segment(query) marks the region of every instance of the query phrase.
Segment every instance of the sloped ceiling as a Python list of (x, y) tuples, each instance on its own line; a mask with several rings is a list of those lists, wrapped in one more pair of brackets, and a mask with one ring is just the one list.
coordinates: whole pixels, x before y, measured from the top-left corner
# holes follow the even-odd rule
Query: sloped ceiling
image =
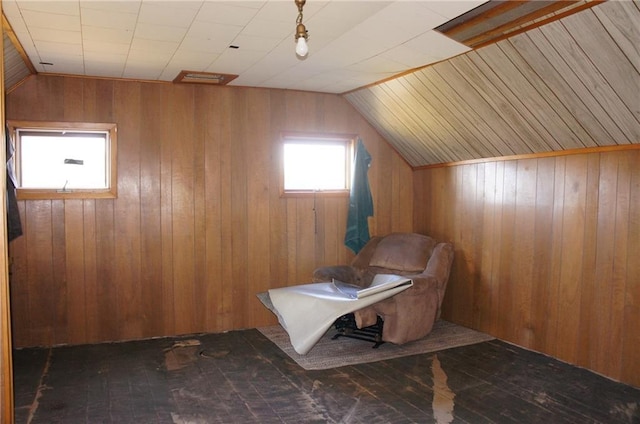
[(238, 75), (228, 85), (291, 89), (340, 93), (391, 77), (401, 72), (451, 57), (471, 49), (432, 29), (482, 4), (485, 0), (429, 1), (384, 0), (356, 1), (311, 0), (304, 5), (304, 23), (309, 32), (309, 55), (303, 59), (296, 58), (294, 37), (298, 10), (293, 0), (125, 0), (3, 0), (2, 7), (8, 22), (38, 73), (62, 74), (171, 82), (183, 71)]
[(31, 65), (29, 60), (24, 58), (16, 48), (15, 34), (7, 29), (6, 23), (3, 15), (2, 22), (4, 28), (3, 33), (3, 46), (4, 68), (4, 81), (5, 89), (9, 89), (17, 86), (22, 81), (29, 77), (30, 75), (35, 74), (35, 70)]
[(413, 167), (483, 158), (548, 152), (588, 147), (619, 145), (640, 143), (640, 12), (638, 3), (629, 1), (609, 1), (551, 23), (448, 60), (382, 83), (345, 94), (345, 98), (364, 115)]

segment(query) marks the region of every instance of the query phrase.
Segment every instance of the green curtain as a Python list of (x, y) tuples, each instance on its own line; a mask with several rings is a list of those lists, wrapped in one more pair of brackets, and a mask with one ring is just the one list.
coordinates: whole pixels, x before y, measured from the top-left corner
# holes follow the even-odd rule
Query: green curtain
[(370, 166), (372, 158), (366, 149), (361, 139), (358, 138), (355, 153), (351, 185), (349, 206), (345, 239), (345, 245), (357, 254), (370, 239), (368, 223), (368, 217), (373, 216), (373, 202), (368, 179), (368, 170)]

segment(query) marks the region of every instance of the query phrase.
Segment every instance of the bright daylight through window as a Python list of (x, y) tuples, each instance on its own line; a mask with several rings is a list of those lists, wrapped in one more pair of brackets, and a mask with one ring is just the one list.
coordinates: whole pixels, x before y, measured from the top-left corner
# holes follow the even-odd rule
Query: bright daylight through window
[(284, 157), (284, 193), (331, 192), (335, 193), (348, 192), (350, 181), (350, 168), (352, 157), (353, 138), (349, 136), (336, 137), (285, 136), (283, 145)]
[(91, 198), (115, 196), (115, 124), (95, 124), (12, 122), (9, 127), (15, 144), (15, 164), (19, 198)]

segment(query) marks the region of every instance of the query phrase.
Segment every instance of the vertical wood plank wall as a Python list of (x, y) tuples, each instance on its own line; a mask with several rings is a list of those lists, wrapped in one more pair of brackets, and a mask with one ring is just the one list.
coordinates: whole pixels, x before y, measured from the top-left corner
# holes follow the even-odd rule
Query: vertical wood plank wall
[(420, 170), (414, 173), (414, 208), (415, 230), (454, 242), (456, 249), (456, 257), (443, 307), (443, 317), (457, 323), (487, 332), (497, 337), (587, 368), (621, 381), (640, 386), (640, 257), (640, 149), (469, 164)]
[[(10, 424), (14, 423), (13, 365), (12, 354), (12, 342), (10, 308), (10, 298), (8, 265), (7, 222), (7, 208), (6, 195), (0, 201), (0, 210), (2, 214), (0, 218), (0, 333), (0, 423)], [(3, 165), (0, 177), (0, 191), (6, 194), (6, 156), (4, 148), (0, 154), (0, 161)], [(0, 87), (0, 116), (4, 121), (5, 111), (5, 94), (4, 83)], [(4, 81), (5, 70), (4, 55), (0, 59), (0, 80)], [(0, 133), (2, 140), (6, 139), (4, 125)], [(0, 13), (2, 13), (2, 4), (0, 0)], [(0, 29), (1, 36), (4, 29)]]
[(21, 201), (20, 206), (25, 234), (10, 244), (13, 261), (11, 288), (15, 347), (111, 341), (200, 332), (215, 332), (274, 324), (276, 320), (254, 295), (269, 288), (307, 282), (316, 266), (348, 262), (353, 256), (343, 244), (348, 198), (281, 198), (279, 191), (279, 136), (283, 130), (359, 134), (373, 157), (369, 175), (377, 215), (369, 221), (372, 234), (384, 234), (393, 231), (411, 231), (413, 223), (412, 170), (344, 99), (335, 95), (251, 88), (211, 87), (64, 77), (36, 76), (7, 95), (7, 119), (62, 121), (113, 122), (118, 124), (118, 199)]

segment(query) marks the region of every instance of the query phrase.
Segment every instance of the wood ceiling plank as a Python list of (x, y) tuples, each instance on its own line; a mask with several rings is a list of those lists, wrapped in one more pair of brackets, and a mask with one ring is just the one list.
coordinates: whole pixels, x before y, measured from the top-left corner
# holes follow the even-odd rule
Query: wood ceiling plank
[[(485, 133), (476, 131), (476, 127), (471, 117), (459, 110), (456, 104), (444, 93), (439, 89), (443, 86), (434, 82), (440, 78), (435, 72), (423, 72), (417, 73), (407, 78), (414, 78), (424, 87), (421, 91), (425, 97), (425, 101), (427, 102), (435, 109), (455, 128), (466, 133), (466, 137), (464, 140), (468, 145), (467, 150), (471, 152), (477, 152), (477, 157), (490, 157), (494, 155), (497, 150), (493, 146), (490, 140), (485, 137)], [(464, 139), (459, 139), (458, 142), (462, 143)]]
[(467, 127), (465, 122), (457, 118), (455, 111), (451, 111), (445, 104), (441, 102), (437, 93), (433, 93), (426, 83), (418, 78), (416, 73), (403, 79), (415, 96), (419, 96), (421, 105), (424, 109), (424, 113), (428, 116), (433, 116), (440, 120), (441, 124), (451, 131), (453, 138), (447, 141), (448, 143), (455, 142), (466, 152), (466, 156), (476, 157), (490, 155), (489, 151), (485, 149), (483, 144), (475, 142), (477, 135), (470, 131)]
[[(628, 108), (620, 99), (613, 88), (598, 70), (589, 57), (576, 43), (572, 35), (560, 21), (540, 28), (541, 33), (549, 42), (551, 47), (556, 50), (569, 69), (581, 80), (601, 105), (604, 113), (609, 114), (611, 118), (625, 134), (630, 142), (638, 142), (638, 121)], [(591, 31), (597, 31), (597, 28), (592, 28)], [(615, 56), (609, 59), (615, 61)]]
[(422, 131), (425, 136), (420, 141), (431, 148), (442, 150), (446, 156), (459, 158), (471, 156), (468, 151), (456, 143), (447, 142), (447, 140), (456, 140), (456, 135), (447, 130), (442, 124), (436, 113), (426, 113), (421, 103), (416, 98), (413, 91), (408, 89), (402, 81), (396, 80), (384, 85), (394, 90), (394, 94), (404, 101), (405, 109), (410, 111), (414, 116), (414, 123)]
[[(492, 104), (495, 109), (507, 117), (512, 128), (520, 134), (530, 152), (542, 151), (549, 151), (560, 147), (557, 143), (535, 116), (539, 108), (528, 108), (519, 100), (523, 97), (518, 95), (519, 85), (509, 83), (509, 87), (504, 81), (512, 81), (512, 76), (505, 66), (498, 68), (491, 68), (481, 56), (475, 52), (458, 58), (451, 63), (473, 81), (475, 87), (488, 103)], [(500, 49), (494, 49), (494, 53), (499, 54)]]
[[(362, 103), (365, 113), (369, 116), (375, 117), (376, 123), (385, 129), (384, 133), (387, 138), (397, 146), (409, 163), (420, 163), (421, 160), (426, 160), (429, 156), (424, 156), (411, 141), (413, 137), (393, 114), (388, 113), (387, 105), (382, 102), (374, 89), (368, 93), (367, 99)], [(375, 110), (370, 106), (376, 105)], [(431, 158), (435, 157), (432, 154)]]
[(578, 16), (573, 16), (563, 20), (563, 25), (572, 35), (577, 44), (602, 76), (621, 103), (620, 107), (626, 106), (635, 118), (635, 122), (628, 123), (636, 126), (635, 139), (640, 141), (640, 100), (638, 94), (640, 90), (640, 74), (620, 48), (616, 42), (604, 28), (593, 13), (585, 13)]
[(430, 97), (425, 86), (420, 81), (409, 76), (398, 82), (405, 87), (406, 93), (414, 99), (414, 107), (419, 115), (429, 117), (428, 125), (431, 127), (436, 127), (445, 139), (442, 141), (454, 152), (456, 157), (476, 157), (481, 153), (473, 148), (473, 137), (470, 133), (465, 134), (465, 128), (456, 126), (451, 124), (450, 120), (445, 117), (438, 108), (433, 106), (429, 100)]
[(509, 126), (504, 117), (494, 110), (478, 92), (473, 83), (466, 76), (459, 73), (450, 62), (443, 62), (436, 68), (437, 72), (441, 74), (442, 78), (448, 81), (458, 94), (459, 108), (469, 108), (478, 116), (480, 120), (491, 123), (492, 130), (496, 133), (497, 137), (494, 141), (502, 155), (517, 154), (521, 154), (530, 152), (526, 145), (519, 135)]
[[(515, 37), (509, 41), (529, 65), (544, 81), (549, 88), (563, 103), (575, 118), (597, 143), (593, 141), (590, 146), (618, 144), (616, 140), (627, 140), (625, 136), (607, 114), (603, 113), (601, 104), (597, 102), (591, 93), (577, 76), (571, 70), (555, 50), (551, 47), (546, 39), (541, 35), (539, 30), (533, 30), (524, 35)], [(582, 140), (585, 144), (589, 142)]]
[(423, 154), (419, 153), (406, 138), (402, 137), (405, 131), (400, 123), (389, 115), (385, 113), (387, 107), (377, 102), (377, 99), (372, 90), (367, 90), (352, 93), (348, 95), (349, 101), (372, 123), (385, 138), (394, 144), (394, 148), (407, 160), (411, 166), (416, 166), (423, 160), (438, 160), (432, 156), (423, 158)]
[(428, 68), (422, 72), (416, 73), (417, 78), (430, 88), (432, 95), (436, 98), (443, 104), (448, 105), (452, 113), (456, 115), (456, 118), (466, 122), (467, 128), (472, 128), (477, 133), (473, 143), (477, 143), (473, 148), (486, 150), (490, 157), (500, 156), (500, 150), (495, 144), (497, 136), (489, 124), (478, 116), (473, 109), (466, 105), (463, 98), (461, 98), (442, 76), (432, 68)]
[[(478, 52), (493, 69), (499, 69), (501, 73), (506, 75), (506, 79), (515, 90), (520, 98), (525, 99), (529, 108), (537, 110), (538, 115), (544, 124), (549, 127), (551, 133), (555, 140), (555, 149), (562, 148), (568, 149), (585, 147), (585, 142), (592, 142), (590, 135), (584, 130), (545, 82), (522, 58), (512, 45), (506, 42), (502, 42)], [(493, 54), (483, 54), (489, 49), (494, 49)]]
[(627, 57), (633, 66), (640, 72), (640, 32), (638, 28), (637, 22), (640, 22), (640, 7), (637, 2), (607, 2), (600, 7), (592, 9), (601, 24), (615, 41), (618, 46)]

